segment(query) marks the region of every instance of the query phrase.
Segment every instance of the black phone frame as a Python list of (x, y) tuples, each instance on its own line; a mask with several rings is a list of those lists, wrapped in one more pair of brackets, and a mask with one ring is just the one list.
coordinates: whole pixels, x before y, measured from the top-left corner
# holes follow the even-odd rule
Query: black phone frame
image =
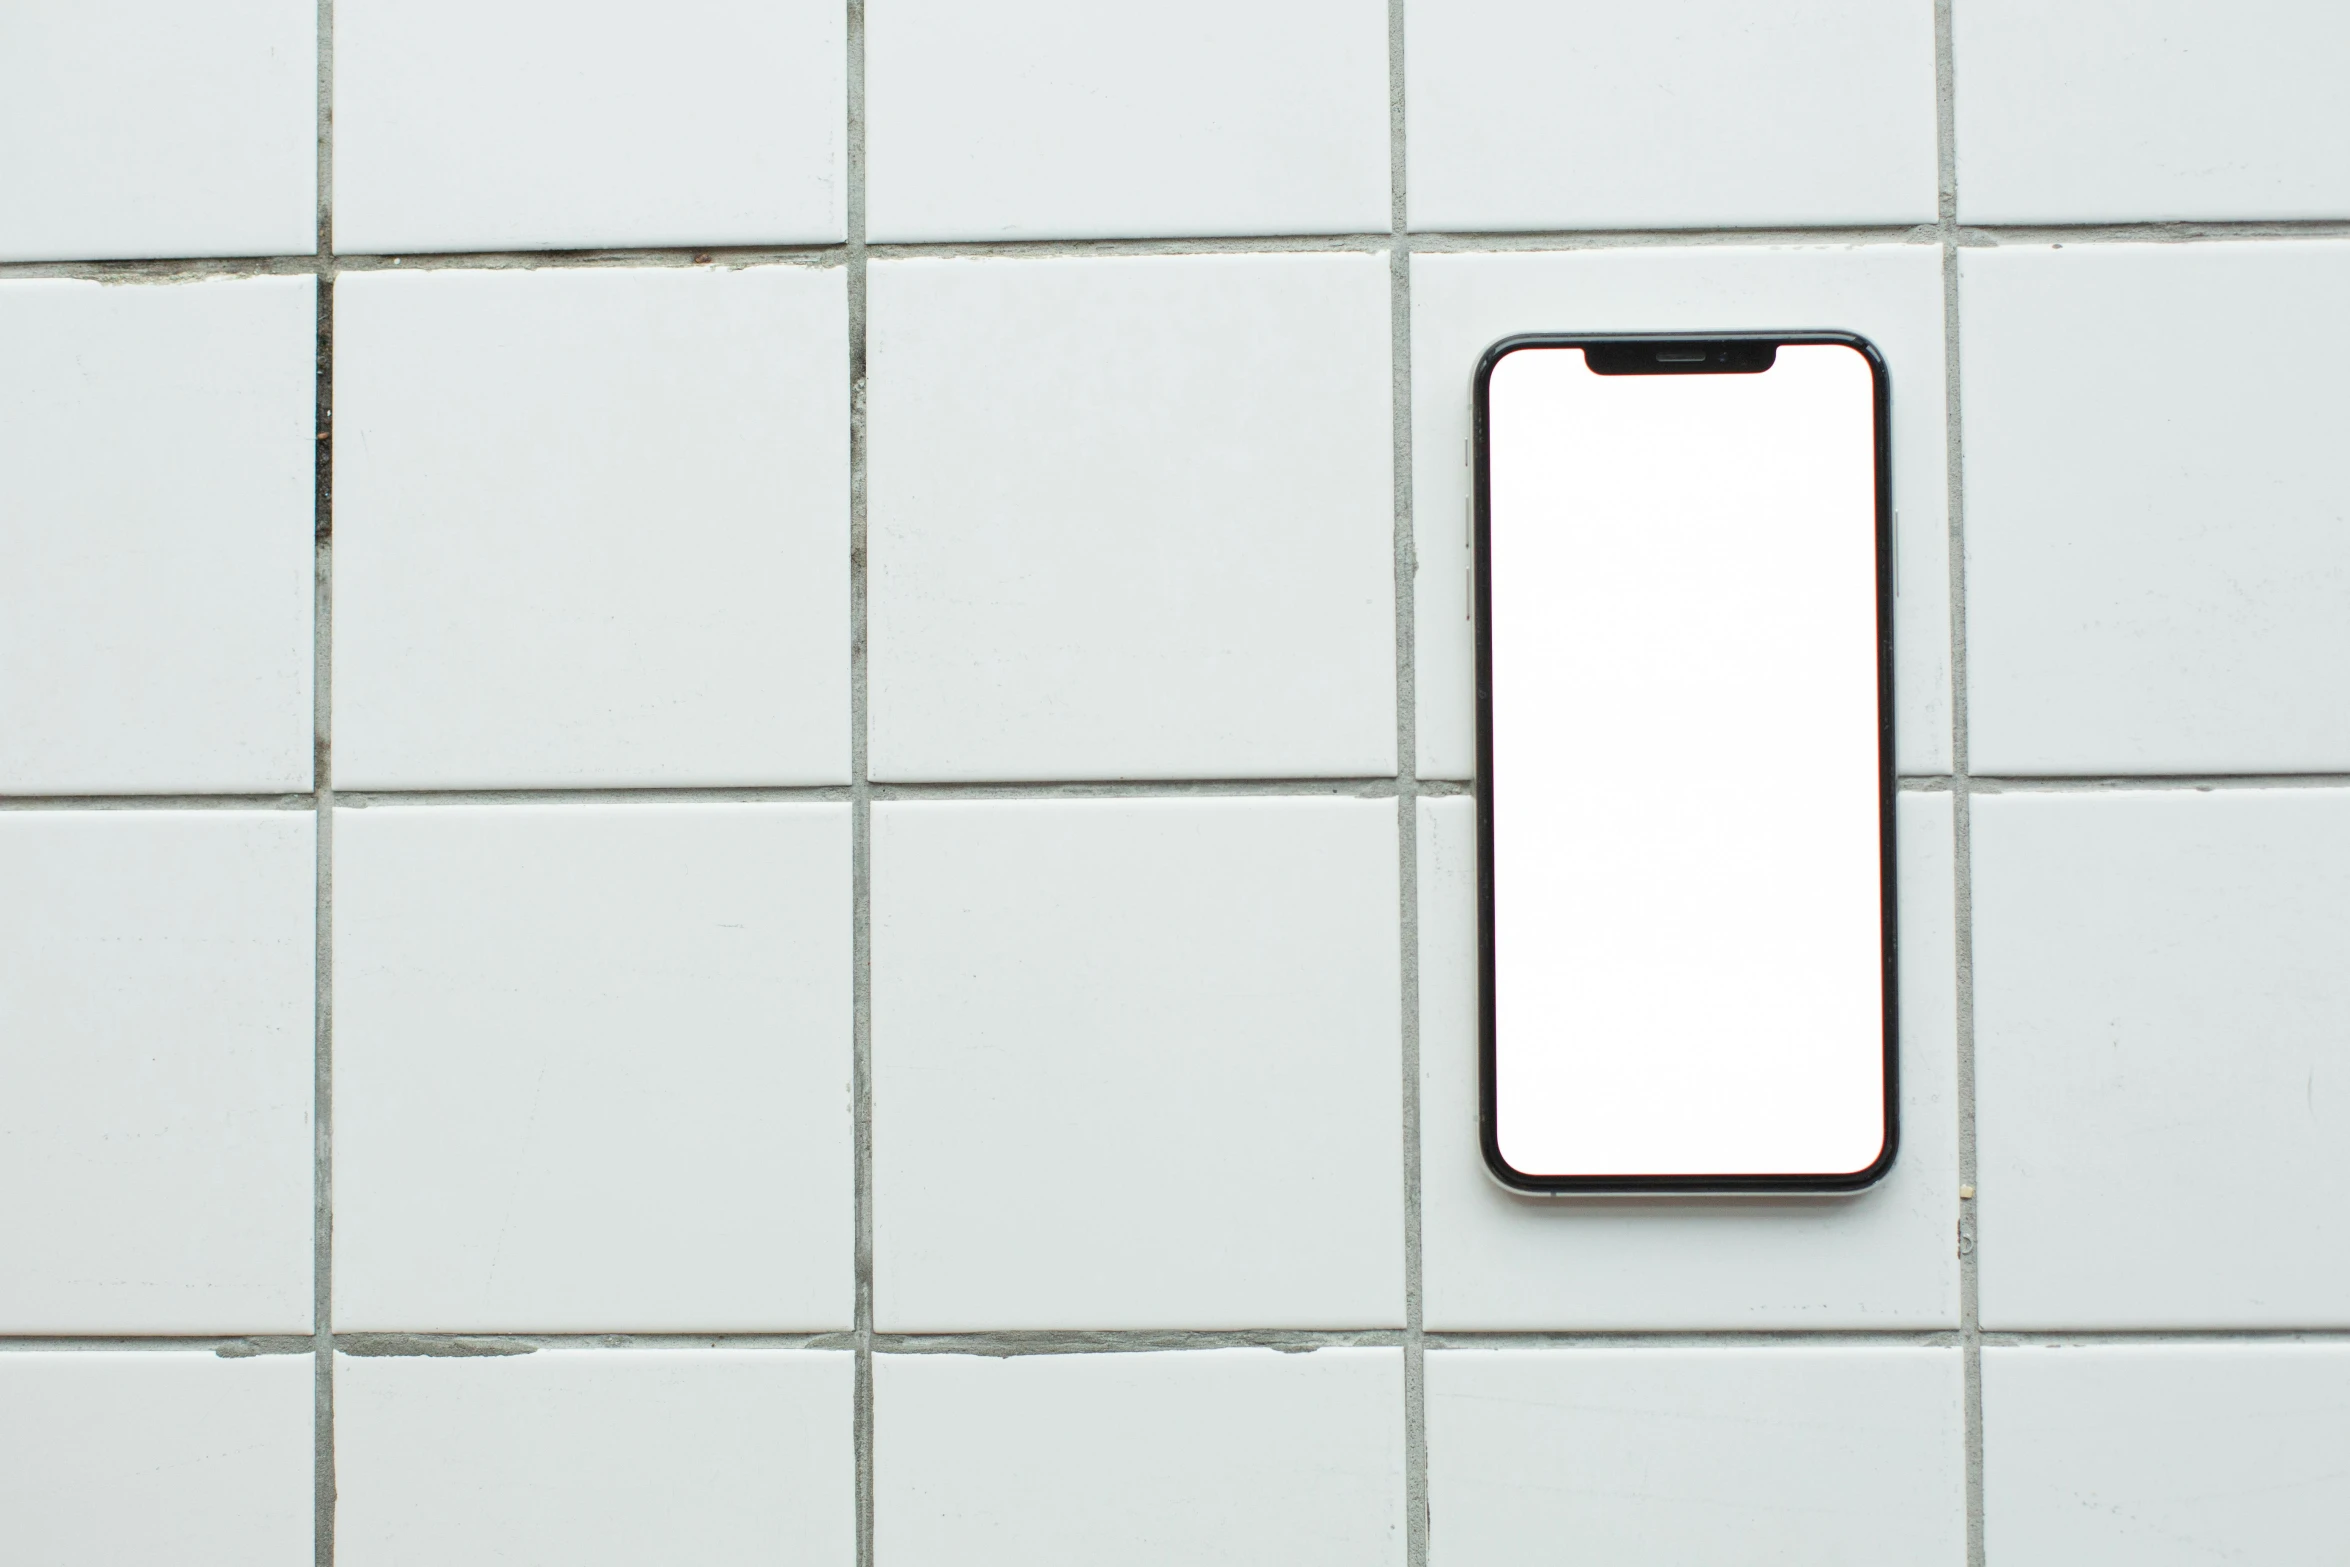
[[(1899, 1147), (1899, 1028), (1893, 688), (1893, 502), (1889, 372), (1876, 345), (1856, 334), (1835, 329), (1773, 332), (1537, 333), (1506, 336), (1487, 349), (1476, 367), (1473, 385), (1473, 616), (1475, 647), (1479, 962), (1479, 1135), (1487, 1170), (1507, 1189), (1531, 1195), (1616, 1194), (1835, 1194), (1856, 1192), (1876, 1184), (1891, 1169)], [(1816, 1175), (1539, 1175), (1517, 1170), (1502, 1157), (1497, 1140), (1496, 1021), (1493, 836), (1495, 781), (1492, 750), (1490, 603), (1489, 385), (1492, 372), (1510, 353), (1530, 349), (1650, 347), (1706, 351), (1703, 359), (1686, 354), (1641, 370), (1609, 373), (1732, 374), (1753, 372), (1714, 363), (1715, 352), (1760, 346), (1837, 345), (1858, 351), (1872, 370), (1874, 423), (1884, 1141), (1877, 1159), (1857, 1172)]]

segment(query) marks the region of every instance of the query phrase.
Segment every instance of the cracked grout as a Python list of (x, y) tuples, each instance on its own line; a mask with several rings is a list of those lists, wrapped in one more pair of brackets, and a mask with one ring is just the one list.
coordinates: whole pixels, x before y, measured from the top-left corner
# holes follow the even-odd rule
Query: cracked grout
[(871, 805), (874, 793), (869, 774), (868, 547), (868, 255), (865, 239), (865, 0), (846, 0), (844, 167), (844, 223), (849, 353), (849, 503), (848, 536), (852, 977), (851, 1093), (853, 1169), (853, 1347), (855, 1358), (852, 1422), (856, 1559), (860, 1567), (873, 1567), (875, 1556), (874, 1381), (871, 919)]
[[(1351, 1347), (1406, 1348), (1415, 1334), (1424, 1349), (1442, 1351), (1542, 1348), (1828, 1347), (1858, 1345), (1964, 1348), (1969, 1341), (1964, 1327), (1435, 1329), (1238, 1327), (1218, 1329), (1028, 1329), (860, 1333), (856, 1328), (800, 1331), (351, 1331), (331, 1335), (332, 1352), (350, 1357), (504, 1357), (541, 1349), (769, 1349), (862, 1354), (902, 1355), (959, 1354), (998, 1357), (1198, 1351), (1221, 1348), (1266, 1348), (1294, 1352)], [(2350, 1343), (2350, 1328), (2241, 1327), (1978, 1330), (1973, 1341), (1992, 1347), (2076, 1348)], [(210, 1352), (230, 1358), (313, 1354), (321, 1348), (318, 1336), (303, 1334), (61, 1334), (0, 1336), (0, 1354), (103, 1351)]]
[(1929, 246), (1945, 250), (2047, 245), (2229, 243), (2350, 239), (2350, 219), (2157, 221), (2065, 224), (1962, 224), (1945, 215), (1932, 221), (1867, 225), (1776, 225), (1679, 229), (1428, 231), (1345, 234), (1058, 238), (683, 246), (360, 254), (313, 254), (158, 258), (62, 258), (0, 262), (0, 278), (167, 284), (210, 279), (404, 271), (789, 266), (844, 269), (856, 257), (882, 260), (1224, 255), (1562, 252), (1598, 249), (1745, 246)]
[[(313, 1171), (313, 1360), (314, 1400), (313, 1549), (316, 1567), (333, 1567), (338, 1489), (336, 1458), (332, 1265), (333, 1239), (332, 1180), (332, 857), (335, 804), (332, 768), (332, 548), (334, 275), (323, 270), (316, 280), (316, 330), (314, 440), (313, 808), (315, 812)], [(333, 0), (317, 0), (316, 253), (321, 262), (332, 256), (333, 172)]]

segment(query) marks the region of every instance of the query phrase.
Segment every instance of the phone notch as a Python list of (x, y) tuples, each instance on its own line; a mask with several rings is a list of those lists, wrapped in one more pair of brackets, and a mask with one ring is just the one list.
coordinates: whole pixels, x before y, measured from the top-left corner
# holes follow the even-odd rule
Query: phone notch
[(1620, 340), (1585, 345), (1584, 352), (1591, 371), (1603, 375), (1706, 374), (1752, 374), (1768, 370), (1775, 364), (1779, 344), (1768, 338)]

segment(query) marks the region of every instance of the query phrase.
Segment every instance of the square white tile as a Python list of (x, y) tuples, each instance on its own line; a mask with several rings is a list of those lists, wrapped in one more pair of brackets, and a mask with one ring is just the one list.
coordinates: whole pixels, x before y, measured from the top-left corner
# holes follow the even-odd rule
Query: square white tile
[(288, 811), (18, 811), (0, 817), (0, 1190), (15, 1194), (0, 1211), (0, 1334), (302, 1334), (311, 1330), (316, 859), (312, 815)]
[(1732, 0), (1654, 0), (1635, 6), (1594, 0), (1406, 0), (1409, 220), (1416, 230), (1628, 229), (1931, 223), (1936, 215), (1935, 40), (1931, 8), (1843, 0), (1755, 8)]
[(1387, 261), (1370, 254), (884, 261), (872, 268), (870, 407), (870, 771), (890, 780), (1366, 776), (1394, 771), (1394, 522)]
[(1090, 1567), (1103, 1562), (1224, 1562), (1305, 1567), (1404, 1563), (1404, 1386), (1402, 1354), (1391, 1348), (1323, 1348), (1307, 1354), (1234, 1349), (1135, 1354), (1052, 1354), (989, 1358), (944, 1354), (881, 1355), (874, 1362), (874, 1540), (876, 1560), (894, 1563), (953, 1562), (973, 1567)]
[(2337, 1343), (2211, 1343), (2047, 1348), (1993, 1345), (1982, 1352), (1984, 1535), (1989, 1560), (2006, 1567), (2073, 1567), (2086, 1562), (2128, 1562), (2134, 1567), (2191, 1567), (2221, 1561), (2316, 1567), (2340, 1558), (2343, 1475), (2350, 1470), (2350, 1348)]
[(2350, 656), (2350, 529), (2344, 529), (2339, 442), (2350, 394), (2333, 367), (2350, 351), (2350, 242), (2267, 242), (1968, 249), (1961, 254), (1971, 768), (1979, 774), (2147, 774), (2350, 770), (2350, 685), (2338, 676)]
[(338, 1357), (336, 1369), (336, 1560), (343, 1567), (406, 1567), (419, 1562), (558, 1561), (570, 1567), (629, 1567), (648, 1562), (692, 1562), (698, 1567), (750, 1567), (784, 1558), (807, 1567), (850, 1567), (855, 1560), (854, 1357), (844, 1352), (705, 1348), (597, 1349), (461, 1357)]
[(1633, 248), (1550, 254), (1420, 255), (1413, 260), (1413, 522), (1418, 569), (1415, 584), (1418, 768), (1421, 777), (1467, 779), (1474, 770), (1474, 650), (1470, 583), (1471, 429), (1473, 376), (1481, 355), (1498, 339), (1520, 333), (1748, 330), (1823, 328), (1856, 332), (1880, 348), (1891, 374), (1895, 513), (1896, 766), (1905, 773), (1945, 772), (1950, 765), (1949, 626), (1942, 289), (1938, 251), (1923, 245)]
[(1105, 6), (1082, 0), (1004, 0), (982, 7), (955, 0), (890, 0), (867, 13), (865, 50), (869, 235), (879, 241), (1121, 236), (1385, 233), (1390, 225), (1388, 17), (1375, 0), (1199, 0), (1180, 8)]
[(752, 1331), (845, 1328), (852, 1319), (853, 1218), (850, 820), (844, 804), (697, 804), (369, 808), (337, 812), (335, 903), (335, 1287), (337, 1328), (352, 1330)]
[(311, 1567), (313, 1554), (314, 1376), (310, 1354), (225, 1358), (209, 1352), (78, 1351), (0, 1353), (0, 1518), (5, 1518), (9, 1558), (24, 1563), (169, 1562), (175, 1567)]
[(1956, 1348), (1848, 1346), (1826, 1347), (1432, 1350), (1427, 1357), (1430, 1547), (1432, 1567), (1512, 1567), (1560, 1561), (1714, 1567), (1783, 1562), (1845, 1567), (1897, 1562), (1922, 1567), (1957, 1567), (1967, 1559), (1962, 1364)]
[(317, 248), (317, 0), (211, 0), (198, 7), (166, 0), (12, 0), (0, 18), (0, 144), (11, 151), (0, 163), (0, 260), (308, 254)]
[(2083, 223), (2186, 219), (2294, 219), (2350, 216), (2350, 115), (2341, 92), (2339, 64), (2350, 52), (2350, 11), (2296, 0), (2248, 0), (2216, 7), (2189, 0), (2141, 0), (2122, 8), (2039, 4), (2032, 0), (1962, 0), (1952, 8), (1959, 217), (1968, 223)]
[(1977, 796), (1972, 831), (1981, 1321), (2000, 1329), (2350, 1326), (2350, 1108), (2342, 1093), (2350, 1052), (2350, 791), (2286, 790)]
[(551, 0), (338, 0), (334, 18), (334, 245), (346, 253), (825, 243), (845, 235), (846, 10), (825, 0), (668, 0), (657, 8), (561, 5)]
[(371, 272), (337, 283), (335, 541), (335, 776), (341, 788), (843, 783), (848, 775), (848, 360), (845, 277), (838, 269)]
[(1899, 1150), (1892, 1171), (1873, 1189), (1844, 1197), (1657, 1199), (1527, 1197), (1504, 1189), (1486, 1171), (1478, 1143), (1477, 857), (1474, 802), (1462, 796), (1419, 801), (1419, 835), (1423, 1302), (1430, 1330), (1615, 1329), (1633, 1330), (1931, 1328), (1958, 1324), (1956, 1078), (1951, 802), (1945, 794), (1905, 794), (1898, 801), (1900, 1084)]
[(0, 719), (0, 792), (56, 794), (299, 790), (312, 783), (315, 478), (315, 284), (308, 278), (275, 277), (143, 287), (43, 278), (0, 282), (0, 337), (9, 367), (0, 382)]
[(884, 1330), (1399, 1326), (1403, 1313), (1397, 843), (1394, 802), (1340, 798), (877, 803), (872, 824), (875, 1311)]

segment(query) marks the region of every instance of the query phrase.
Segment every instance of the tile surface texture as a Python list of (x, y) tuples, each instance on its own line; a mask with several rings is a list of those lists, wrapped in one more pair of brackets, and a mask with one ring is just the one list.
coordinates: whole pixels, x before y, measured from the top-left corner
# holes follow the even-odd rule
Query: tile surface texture
[(1387, 262), (1371, 255), (881, 261), (871, 283), (871, 775), (888, 780), (1360, 776), (1394, 771), (1393, 520)]
[(849, 1567), (855, 1560), (854, 1463), (849, 1443), (854, 1363), (846, 1353), (757, 1349), (570, 1349), (481, 1357), (336, 1357), (336, 1560), (343, 1567), (389, 1567), (427, 1561), (527, 1561), (603, 1567), (665, 1560), (735, 1567), (774, 1562), (780, 1549), (807, 1567)]
[(667, 0), (659, 7), (557, 5), (548, 0), (337, 0), (334, 15), (335, 246), (345, 253), (820, 243), (844, 237), (844, 113), (847, 74), (843, 7), (825, 0)]
[(53, 258), (208, 257), (310, 253), (316, 244), (317, 0), (211, 0), (200, 7), (167, 0), (12, 0), (0, 14), (0, 172), (0, 261)]
[(1387, 15), (1375, 0), (1199, 0), (1180, 8), (1104, 6), (1085, 0), (1005, 0), (979, 7), (953, 0), (889, 0), (866, 13), (868, 231), (876, 241), (1177, 235), (1242, 235), (1385, 232), (1390, 226)]
[(2345, 529), (2337, 448), (2350, 397), (2334, 367), (2350, 349), (2350, 242), (2235, 242), (2225, 244), (2035, 247), (1963, 252), (1971, 766), (1979, 773), (2179, 774), (2350, 770), (2350, 685), (2337, 676), (2350, 657), (2350, 529)]
[(23, 1563), (168, 1562), (177, 1567), (309, 1567), (313, 1560), (313, 1366), (308, 1354), (223, 1358), (208, 1351), (85, 1351), (0, 1353), (0, 1518), (6, 1519), (9, 1558)]
[(852, 1320), (850, 813), (841, 803), (370, 808), (337, 813), (335, 1137), (336, 1324), (344, 1330), (689, 1331), (847, 1328)]
[(2146, 0), (2121, 8), (2036, 4), (2031, 0), (1959, 0), (1952, 10), (1960, 220), (1971, 223), (2063, 223), (2222, 219), (2342, 218), (2350, 215), (2350, 110), (2343, 104), (2338, 66), (2350, 49), (2350, 11), (2293, 0), (2249, 0), (2219, 8), (2182, 0)]
[(2004, 1567), (2066, 1567), (2089, 1561), (2129, 1562), (2134, 1567), (2191, 1567), (2215, 1561), (2258, 1562), (2273, 1567), (2315, 1567), (2339, 1559), (2342, 1478), (2350, 1469), (2350, 1347), (2337, 1343), (2214, 1343), (2047, 1348), (1991, 1346), (1983, 1351), (1985, 1537), (1990, 1559)]
[(985, 1567), (1075, 1567), (1102, 1562), (1221, 1562), (1308, 1567), (1404, 1563), (1403, 1363), (1393, 1348), (1324, 1348), (1309, 1354), (1233, 1349), (1151, 1354), (1034, 1355), (998, 1358), (932, 1354), (878, 1356), (875, 1363), (875, 1557), (888, 1562), (951, 1561)]
[(1942, 288), (1938, 253), (1924, 246), (1817, 246), (1611, 249), (1560, 254), (1454, 254), (1417, 256), (1412, 263), (1412, 485), (1415, 552), (1418, 771), (1423, 778), (1468, 779), (1474, 770), (1474, 647), (1470, 608), (1471, 413), (1474, 370), (1485, 351), (1502, 337), (1526, 333), (1820, 329), (1853, 331), (1874, 343), (1886, 361), (1891, 382), (1896, 550), (1896, 766), (1905, 773), (1949, 767), (1950, 699)]
[(460, 271), (346, 276), (337, 284), (334, 743), (338, 788), (830, 783), (848, 777), (846, 282), (838, 269)]
[[(2350, 519), (2339, 478), (2350, 350), (2350, 13), (2304, 0), (2037, 6), (2018, 0), (1286, 0), (1136, 7), (1063, 0), (713, 0), (562, 6), (551, 0), (0, 0), (0, 1559), (214, 1563), (1177, 1564), (2334, 1564), (2350, 1420)], [(1500, 1189), (1479, 1158), (1469, 519), (1472, 373), (1505, 335), (1828, 328), (1875, 343), (1891, 383), (1901, 1154), (1880, 1187), (1848, 1198), (1530, 1200)], [(1698, 779), (1644, 754), (1588, 762), (1668, 791), (1753, 787), (1752, 746), (1701, 724)]]
[(1677, 228), (1931, 223), (1936, 207), (1935, 48), (1931, 8), (1841, 0), (1753, 8), (1733, 0), (1655, 0), (1634, 7), (1595, 0), (1406, 0), (1409, 203), (1413, 229), (1454, 231)]
[(2350, 791), (2290, 789), (1977, 798), (1974, 807), (1974, 961), (1983, 1324), (1999, 1328), (2344, 1327), (2350, 1319), (2350, 1111), (2341, 1092), (2350, 1055)]
[(307, 1333), (311, 1324), (314, 835), (308, 814), (238, 811), (138, 812), (42, 811), (0, 813), (0, 1084), (0, 1278), (0, 1334)]
[(1785, 1562), (1851, 1567), (1890, 1562), (1955, 1567), (1966, 1560), (1961, 1363), (1954, 1347), (1600, 1348), (1431, 1351), (1427, 1364), (1431, 1561), (1438, 1567), (1512, 1567), (1559, 1561), (1568, 1541), (1575, 1561), (1726, 1567)]
[(882, 1329), (1396, 1326), (1403, 1320), (1396, 815), (1392, 800), (1236, 800), (883, 803), (874, 807), (872, 848), (875, 1312)]
[(60, 279), (0, 280), (0, 636), (0, 793), (61, 794), (293, 790), (310, 786), (312, 739), (314, 284), (307, 278), (273, 277), (136, 288)]
[(1958, 1325), (1958, 1265), (1952, 1239), (1958, 1211), (1951, 803), (1946, 796), (1906, 794), (1898, 800), (1900, 1062), (1900, 1144), (1893, 1170), (1870, 1191), (1831, 1198), (1567, 1199), (1525, 1197), (1502, 1188), (1486, 1170), (1478, 1142), (1476, 827), (1474, 801), (1459, 797), (1419, 801), (1419, 967), (1424, 1315), (1430, 1330), (1632, 1330), (1932, 1328)]

